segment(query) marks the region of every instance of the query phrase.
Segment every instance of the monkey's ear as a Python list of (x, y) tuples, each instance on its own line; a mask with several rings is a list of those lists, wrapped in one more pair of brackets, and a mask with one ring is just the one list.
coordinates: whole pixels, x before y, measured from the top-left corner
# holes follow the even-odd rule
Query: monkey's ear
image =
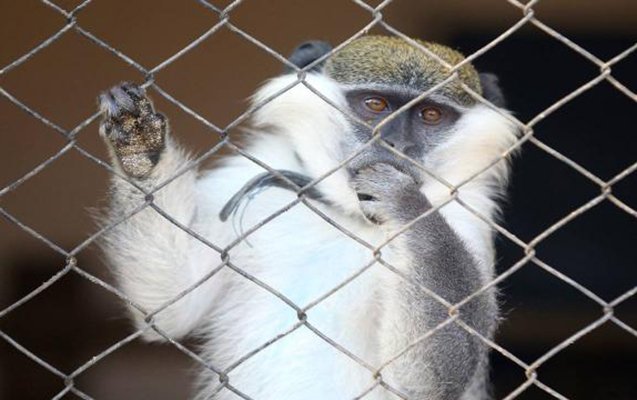
[[(292, 53), (288, 59), (290, 62), (300, 68), (302, 68), (326, 54), (332, 50), (332, 47), (329, 43), (322, 41), (315, 40), (311, 41), (305, 42), (298, 46)], [(310, 71), (316, 71), (321, 69), (323, 62), (314, 66)], [(285, 72), (291, 72), (292, 68), (286, 66)]]
[(500, 88), (499, 81), (498, 77), (494, 74), (490, 73), (479, 73), (480, 82), (482, 87), (483, 97), (492, 103), (496, 106), (502, 108), (506, 106), (506, 101), (502, 89)]

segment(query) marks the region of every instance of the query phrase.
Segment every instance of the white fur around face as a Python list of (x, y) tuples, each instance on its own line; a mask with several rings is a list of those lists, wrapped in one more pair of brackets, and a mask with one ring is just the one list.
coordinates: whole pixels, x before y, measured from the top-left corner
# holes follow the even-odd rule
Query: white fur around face
[[(494, 110), (484, 105), (478, 104), (464, 113), (458, 122), (452, 135), (420, 163), (437, 178), (427, 178), (422, 189), (433, 205), (439, 205), (450, 198), (452, 191), (446, 184), (455, 187), (462, 184), (458, 191), (458, 198), (478, 214), (488, 220), (495, 222), (498, 212), (497, 202), (503, 195), (508, 180), (510, 155), (505, 156), (517, 140), (518, 130), (508, 117), (507, 110)], [(348, 155), (339, 152), (343, 133), (351, 129), (344, 115), (336, 109), (345, 110), (347, 106), (341, 88), (330, 79), (321, 75), (309, 74), (307, 82), (333, 104), (328, 103), (302, 84), (298, 84), (293, 88), (264, 106), (255, 116), (255, 122), (259, 127), (273, 126), (290, 140), (293, 149), (303, 161), (302, 171), (315, 178), (336, 167)], [(440, 212), (461, 238), (473, 249), (477, 259), (489, 268), (493, 263), (492, 227), (456, 200), (442, 208)], [(318, 186), (331, 202), (351, 214), (359, 214), (356, 196), (349, 184), (347, 174), (340, 168), (327, 178)], [(264, 101), (295, 81), (297, 76), (290, 75), (276, 78), (264, 86), (254, 97), (256, 103)], [(485, 270), (486, 277), (492, 273)], [(465, 181), (477, 174), (471, 181)]]
[[(457, 129), (449, 140), (434, 150), (424, 164), (433, 174), (442, 180), (430, 179), (423, 187), (423, 192), (434, 205), (439, 205), (450, 198), (452, 191), (442, 181), (458, 188), (458, 197), (468, 208), (455, 201), (442, 207), (440, 212), (456, 232), (474, 252), (480, 261), (490, 268), (494, 261), (493, 246), (493, 230), (488, 223), (475, 215), (469, 208), (490, 221), (497, 222), (499, 208), (497, 202), (503, 195), (508, 180), (510, 156), (505, 156), (517, 140), (518, 128), (505, 116), (507, 112), (503, 110), (495, 111), (483, 105), (477, 105), (464, 114), (458, 122)], [(487, 277), (491, 277), (491, 271), (485, 271)]]
[[(284, 136), (289, 142), (292, 153), (296, 153), (302, 161), (303, 172), (312, 177), (319, 177), (335, 168), (348, 156), (341, 151), (344, 132), (350, 132), (351, 128), (343, 112), (348, 109), (342, 89), (332, 80), (322, 75), (308, 74), (306, 78), (307, 84), (320, 93), (323, 98), (302, 83), (298, 84), (261, 108), (254, 116), (254, 122), (257, 127), (274, 127), (276, 132)], [(346, 172), (342, 168), (335, 171), (316, 186), (329, 201), (349, 213), (359, 213), (358, 204), (355, 192), (351, 189)], [(254, 103), (259, 103), (279, 92), (298, 79), (293, 75), (287, 75), (272, 80), (254, 95)]]

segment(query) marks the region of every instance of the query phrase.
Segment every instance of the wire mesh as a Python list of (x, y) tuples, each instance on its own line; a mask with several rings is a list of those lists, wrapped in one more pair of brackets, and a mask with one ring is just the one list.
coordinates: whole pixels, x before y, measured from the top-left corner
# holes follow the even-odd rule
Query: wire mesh
[[(78, 134), (99, 117), (98, 111), (69, 131), (37, 112), (7, 90), (0, 87), (0, 94), (25, 113), (61, 135), (66, 142), (58, 152), (0, 190), (0, 197), (7, 195), (38, 174), (66, 153), (75, 151), (111, 174), (117, 175), (145, 194), (144, 201), (125, 215), (105, 226), (71, 249), (65, 249), (21, 221), (2, 207), (0, 213), (5, 219), (66, 258), (65, 266), (34, 290), (0, 311), (0, 320), (44, 292), (68, 274), (75, 274), (108, 291), (143, 314), (145, 326), (97, 354), (71, 372), (63, 372), (32, 351), (20, 344), (19, 340), (0, 330), (0, 338), (64, 382), (64, 389), (53, 398), (61, 398), (70, 392), (83, 399), (93, 398), (76, 386), (76, 379), (88, 369), (149, 330), (153, 330), (186, 356), (219, 376), (219, 382), (212, 394), (228, 389), (245, 400), (251, 398), (233, 385), (230, 373), (250, 358), (302, 327), (306, 328), (335, 349), (369, 371), (371, 385), (355, 398), (363, 398), (379, 385), (402, 399), (409, 397), (383, 379), (383, 370), (407, 351), (449, 324), (456, 324), (520, 367), (527, 379), (504, 398), (513, 399), (533, 385), (555, 398), (563, 399), (567, 397), (538, 379), (538, 368), (557, 354), (604, 324), (610, 323), (637, 337), (637, 331), (614, 314), (615, 307), (637, 294), (637, 286), (610, 301), (606, 301), (592, 291), (539, 258), (536, 251), (538, 245), (559, 230), (603, 202), (610, 202), (629, 216), (637, 217), (637, 211), (613, 194), (612, 187), (637, 170), (637, 160), (611, 179), (604, 180), (536, 137), (533, 127), (562, 107), (605, 80), (633, 102), (637, 101), (637, 95), (613, 76), (613, 66), (637, 51), (637, 43), (608, 60), (604, 61), (538, 19), (533, 10), (540, 0), (532, 0), (525, 4), (516, 0), (505, 0), (520, 13), (518, 21), (457, 65), (450, 65), (385, 21), (382, 12), (394, 0), (386, 0), (374, 7), (361, 0), (351, 1), (369, 14), (370, 22), (327, 54), (304, 68), (293, 65), (281, 54), (231, 22), (232, 12), (244, 2), (236, 0), (223, 9), (203, 0), (198, 1), (200, 5), (218, 19), (208, 30), (174, 54), (153, 67), (146, 67), (80, 25), (78, 17), (93, 1), (87, 0), (68, 11), (49, 0), (41, 0), (43, 4), (66, 18), (65, 25), (41, 43), (0, 70), (0, 77), (25, 64), (36, 54), (73, 30), (140, 72), (144, 76), (143, 88), (151, 87), (168, 101), (219, 135), (219, 143), (182, 168), (173, 176), (150, 190), (145, 189), (81, 146), (77, 139)], [(337, 110), (337, 106), (306, 80), (306, 73), (332, 54), (376, 27), (382, 28), (435, 59), (449, 71), (447, 79), (416, 98), (374, 129), (375, 134), (396, 115), (422, 99), (446, 83), (456, 80), (477, 101), (500, 113), (516, 125), (523, 133), (515, 143), (497, 159), (459, 184), (453, 185), (438, 177), (417, 162), (389, 146), (376, 134), (367, 144), (338, 165), (303, 187), (296, 186), (298, 197), (244, 232), (228, 246), (220, 247), (178, 221), (154, 202), (154, 194), (187, 171), (197, 167), (224, 148), (240, 154), (285, 181), (284, 176), (240, 147), (228, 132), (247, 120), (255, 111), (296, 85), (303, 85)], [(372, 144), (379, 144), (422, 169), (449, 189), (448, 199), (419, 217), (423, 218), (452, 202), (457, 202), (523, 251), (524, 257), (483, 287), (454, 305), (420, 284), (423, 293), (435, 299), (448, 309), (449, 317), (377, 367), (360, 358), (316, 327), (308, 316), (307, 312), (358, 278), (375, 263), (403, 279), (410, 278), (383, 259), (382, 250), (389, 242), (416, 222), (412, 221), (379, 246), (372, 245), (337, 223), (307, 200), (306, 192), (345, 165)], [(146, 310), (117, 288), (82, 269), (78, 264), (76, 256), (106, 232), (146, 208), (152, 208), (165, 219), (219, 254), (220, 263), (203, 277), (155, 310)], [(305, 306), (297, 305), (282, 293), (235, 264), (229, 251), (271, 221), (301, 203), (317, 216), (369, 250), (370, 261), (342, 282)], [(213, 365), (168, 335), (155, 325), (154, 317), (198, 288), (221, 270), (229, 270), (267, 291), (287, 305), (299, 317), (297, 322), (260, 346), (239, 357), (225, 369)], [(459, 309), (470, 300), (508, 278), (530, 263), (574, 288), (599, 306), (600, 317), (568, 337), (531, 363), (527, 363), (494, 341), (483, 336), (463, 321)], [(286, 88), (241, 114), (225, 127), (220, 127), (202, 116), (162, 88), (156, 80), (155, 75), (218, 32), (222, 28), (226, 28), (242, 39), (273, 57), (297, 73), (297, 80)], [(544, 109), (526, 123), (502, 112), (458, 79), (457, 71), (528, 25), (532, 25), (577, 54), (599, 69), (599, 75)], [(525, 242), (496, 222), (482, 215), (458, 196), (458, 189), (513, 153), (525, 143), (532, 145), (569, 167), (598, 187), (599, 194), (561, 218), (530, 241)]]

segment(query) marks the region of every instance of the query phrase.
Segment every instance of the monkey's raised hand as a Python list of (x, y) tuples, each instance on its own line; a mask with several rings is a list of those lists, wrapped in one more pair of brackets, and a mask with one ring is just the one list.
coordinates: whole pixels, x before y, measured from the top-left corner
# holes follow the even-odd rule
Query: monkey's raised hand
[(117, 159), (124, 172), (132, 177), (141, 178), (147, 176), (159, 160), (160, 155), (165, 146), (165, 140), (167, 128), (166, 118), (161, 113), (156, 113), (151, 102), (146, 96), (144, 90), (135, 84), (123, 83), (99, 95), (100, 108), (105, 116), (100, 125), (100, 133), (109, 145), (110, 149)]
[(420, 186), (413, 177), (386, 163), (378, 163), (363, 168), (358, 171), (353, 179), (353, 186), (358, 196), (362, 212), (371, 222), (379, 224), (391, 223), (391, 225), (408, 223), (432, 207), (429, 202), (420, 191)]

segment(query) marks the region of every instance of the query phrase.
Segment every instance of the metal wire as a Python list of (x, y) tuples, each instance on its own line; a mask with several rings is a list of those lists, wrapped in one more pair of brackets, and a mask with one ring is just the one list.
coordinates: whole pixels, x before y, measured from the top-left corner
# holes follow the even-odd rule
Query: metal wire
[[(64, 276), (73, 273), (110, 292), (143, 314), (147, 325), (115, 343), (69, 373), (64, 373), (24, 346), (15, 338), (0, 330), (0, 338), (21, 353), (63, 381), (65, 387), (53, 399), (58, 399), (70, 392), (83, 399), (92, 398), (75, 386), (75, 380), (88, 369), (149, 330), (155, 331), (179, 351), (219, 377), (219, 384), (213, 391), (229, 390), (245, 400), (251, 398), (232, 384), (229, 373), (249, 359), (296, 330), (305, 328), (356, 363), (369, 371), (371, 385), (355, 398), (360, 400), (379, 386), (404, 399), (409, 398), (383, 379), (381, 371), (419, 343), (449, 324), (456, 324), (523, 369), (527, 379), (504, 398), (512, 400), (533, 385), (555, 398), (567, 398), (539, 380), (538, 368), (557, 354), (602, 325), (612, 323), (637, 338), (637, 331), (616, 316), (614, 311), (617, 306), (637, 294), (637, 286), (611, 301), (606, 301), (592, 291), (539, 258), (534, 249), (551, 235), (606, 200), (628, 215), (637, 218), (637, 211), (613, 194), (612, 187), (637, 170), (637, 161), (612, 178), (606, 181), (535, 137), (533, 127), (572, 100), (605, 80), (631, 100), (637, 102), (637, 95), (611, 75), (614, 65), (637, 51), (637, 43), (607, 61), (601, 59), (538, 19), (533, 8), (540, 0), (523, 3), (516, 0), (504, 0), (521, 12), (519, 20), (487, 44), (456, 65), (450, 65), (382, 19), (382, 10), (394, 0), (385, 0), (375, 8), (361, 0), (351, 2), (370, 14), (370, 22), (323, 57), (304, 68), (295, 67), (285, 57), (230, 21), (230, 14), (244, 2), (236, 0), (222, 9), (203, 0), (197, 1), (214, 18), (211, 27), (190, 43), (154, 67), (146, 67), (79, 25), (77, 17), (93, 0), (87, 0), (69, 11), (48, 0), (41, 0), (42, 4), (65, 17), (66, 22), (59, 30), (26, 53), (0, 69), (0, 77), (29, 61), (32, 57), (73, 30), (140, 72), (144, 78), (144, 87), (153, 87), (157, 93), (220, 136), (220, 142), (151, 190), (145, 190), (79, 145), (75, 137), (100, 114), (96, 113), (87, 117), (69, 132), (43, 116), (1, 86), (0, 94), (25, 113), (61, 135), (67, 142), (59, 150), (23, 176), (18, 178), (0, 190), (0, 198), (15, 190), (69, 151), (74, 150), (112, 174), (116, 174), (145, 195), (144, 201), (132, 210), (96, 232), (72, 249), (65, 249), (21, 221), (4, 208), (0, 208), (0, 215), (65, 258), (65, 262), (58, 272), (31, 292), (0, 311), (1, 320), (57, 283)], [(337, 110), (336, 106), (305, 79), (305, 72), (377, 25), (383, 28), (436, 60), (449, 71), (447, 79), (405, 106), (375, 129), (376, 133), (397, 114), (446, 83), (454, 81), (479, 102), (500, 113), (520, 128), (524, 135), (498, 158), (463, 182), (454, 186), (405, 155), (386, 145), (377, 134), (364, 146), (341, 163), (301, 189), (288, 181), (297, 190), (298, 198), (246, 230), (234, 241), (224, 248), (215, 245), (175, 219), (154, 202), (154, 193), (184, 173), (196, 167), (225, 147), (257, 164), (283, 180), (288, 180), (265, 163), (236, 145), (227, 133), (250, 117), (255, 111), (294, 86), (303, 85)], [(450, 202), (456, 202), (522, 249), (525, 255), (518, 262), (480, 289), (454, 305), (430, 290), (417, 284), (425, 296), (433, 298), (448, 309), (449, 317), (376, 367), (357, 356), (314, 326), (308, 317), (307, 312), (364, 274), (374, 265), (378, 265), (402, 279), (410, 279), (382, 258), (382, 248), (420, 219), (440, 209)], [(118, 289), (82, 269), (77, 263), (76, 255), (108, 231), (145, 208), (151, 208), (172, 224), (219, 254), (221, 262), (197, 282), (154, 310), (146, 310)], [(373, 246), (338, 224), (306, 200), (304, 193), (342, 167), (373, 143), (379, 143), (424, 171), (449, 189), (449, 198), (404, 227), (379, 246)], [(304, 306), (298, 305), (277, 290), (242, 269), (231, 260), (230, 250), (271, 221), (295, 207), (305, 207), (335, 228), (370, 251), (370, 260), (333, 288)], [(155, 316), (193, 291), (223, 269), (231, 271), (276, 297), (296, 314), (298, 321), (256, 348), (240, 356), (225, 369), (216, 367), (164, 333), (154, 323)], [(577, 331), (530, 364), (525, 363), (505, 348), (480, 334), (464, 322), (459, 309), (476, 296), (508, 278), (528, 264), (532, 264), (572, 287), (600, 306), (600, 317)], [(297, 81), (242, 114), (225, 127), (220, 127), (200, 115), (157, 84), (154, 75), (217, 33), (223, 27), (241, 38), (297, 72)], [(526, 123), (502, 112), (458, 79), (457, 69), (479, 57), (527, 25), (534, 26), (600, 69), (597, 76), (549, 106)], [(524, 143), (529, 143), (567, 166), (599, 187), (600, 193), (548, 227), (529, 242), (525, 242), (464, 202), (457, 195), (460, 188), (508, 156)]]

